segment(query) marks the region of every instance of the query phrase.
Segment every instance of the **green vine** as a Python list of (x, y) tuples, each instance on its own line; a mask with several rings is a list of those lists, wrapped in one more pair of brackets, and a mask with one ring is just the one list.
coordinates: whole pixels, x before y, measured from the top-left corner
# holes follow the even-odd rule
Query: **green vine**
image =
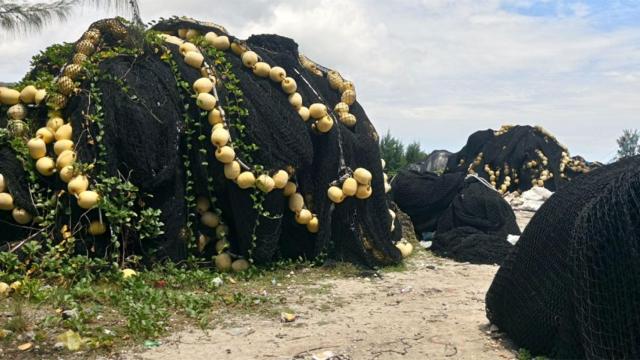
[[(95, 64), (86, 66), (90, 80), (89, 89), (89, 96), (93, 109), (93, 113), (85, 112), (85, 118), (88, 122), (96, 126), (98, 134), (93, 137), (97, 145), (96, 160), (97, 171), (94, 172), (96, 187), (102, 196), (98, 207), (104, 214), (108, 221), (111, 232), (111, 245), (118, 250), (127, 240), (131, 231), (135, 231), (138, 235), (138, 239), (142, 241), (162, 235), (164, 225), (160, 219), (161, 213), (160, 209), (147, 208), (140, 210), (139, 214), (133, 209), (142, 197), (138, 188), (127, 179), (108, 175), (106, 166), (107, 150), (103, 140), (105, 136), (104, 111), (102, 100), (103, 93), (97, 85), (98, 81), (114, 81), (132, 101), (136, 102), (138, 98), (135, 94), (131, 94), (129, 86), (123, 79), (107, 74), (101, 74)], [(108, 57), (123, 56), (138, 56), (136, 51), (125, 51), (121, 53), (116, 50), (125, 48), (113, 48), (107, 53)], [(121, 261), (126, 260), (126, 249), (122, 246)], [(112, 255), (116, 261), (120, 252), (115, 252)], [(100, 55), (99, 59), (106, 59), (107, 55)]]
[(221, 75), (221, 81), (227, 92), (222, 104), (228, 124), (232, 128), (236, 130), (236, 135), (233, 140), (234, 146), (239, 149), (244, 161), (251, 166), (254, 161), (253, 156), (259, 151), (259, 147), (256, 143), (247, 143), (246, 124), (246, 119), (249, 115), (249, 111), (244, 105), (244, 95), (240, 87), (240, 81), (233, 72), (232, 64), (227, 60), (224, 52), (213, 47), (207, 46), (206, 53), (209, 58), (213, 59), (215, 68)]
[(174, 76), (183, 108), (184, 129), (186, 149), (182, 155), (185, 171), (186, 178), (185, 185), (185, 200), (187, 204), (188, 212), (186, 225), (189, 230), (189, 241), (187, 242), (189, 250), (193, 253), (198, 250), (195, 235), (195, 222), (197, 211), (197, 201), (195, 191), (195, 183), (191, 167), (192, 165), (190, 155), (193, 149), (193, 137), (196, 133), (196, 131), (201, 125), (199, 122), (192, 118), (189, 112), (191, 108), (191, 102), (187, 100), (191, 97), (191, 87), (189, 83), (181, 77), (178, 65), (172, 57), (170, 52), (167, 48), (161, 57), (164, 62), (168, 64)]

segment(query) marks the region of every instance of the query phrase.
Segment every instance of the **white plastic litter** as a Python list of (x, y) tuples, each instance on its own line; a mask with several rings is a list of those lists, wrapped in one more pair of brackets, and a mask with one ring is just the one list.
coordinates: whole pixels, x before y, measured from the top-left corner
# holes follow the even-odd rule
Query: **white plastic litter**
[(539, 201), (543, 201), (543, 202), (549, 199), (553, 194), (551, 191), (543, 187), (534, 187), (529, 190), (523, 193), (521, 197), (525, 200)]
[(515, 196), (515, 194), (509, 194), (507, 200), (514, 210), (526, 211), (537, 212), (547, 199), (548, 200), (554, 193), (543, 187), (534, 187), (529, 190), (523, 193), (519, 196)]
[(431, 241), (420, 241), (420, 246), (426, 249), (428, 249), (432, 246), (433, 242)]

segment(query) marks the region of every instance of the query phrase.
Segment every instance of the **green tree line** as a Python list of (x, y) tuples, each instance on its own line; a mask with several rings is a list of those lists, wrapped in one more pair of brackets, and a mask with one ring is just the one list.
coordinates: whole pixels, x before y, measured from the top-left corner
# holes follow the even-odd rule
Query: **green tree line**
[(409, 164), (425, 160), (428, 155), (426, 152), (422, 151), (420, 144), (416, 141), (413, 142), (407, 145), (403, 144), (401, 140), (392, 136), (389, 130), (380, 140), (380, 149), (381, 157), (385, 160), (387, 173), (393, 175)]

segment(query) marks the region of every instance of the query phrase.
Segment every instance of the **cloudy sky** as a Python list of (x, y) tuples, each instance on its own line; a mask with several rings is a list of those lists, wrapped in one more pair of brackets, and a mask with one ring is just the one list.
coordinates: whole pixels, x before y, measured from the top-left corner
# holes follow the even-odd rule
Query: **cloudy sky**
[[(456, 151), (464, 144), (468, 135), (477, 129), (496, 128), (503, 124), (533, 124), (545, 126), (575, 153), (592, 160), (609, 161), (615, 154), (617, 137), (624, 128), (640, 128), (640, 0), (421, 0), (237, 0), (199, 1), (140, 0), (144, 21), (175, 15), (184, 15), (224, 25), (232, 33), (244, 38), (256, 33), (276, 33), (293, 38), (299, 43), (301, 51), (319, 63), (338, 70), (355, 82), (359, 98), (380, 133), (389, 131), (406, 142), (419, 141), (425, 150), (444, 149)], [(76, 40), (92, 21), (114, 13), (109, 11), (80, 10), (65, 25), (50, 25), (42, 33), (14, 38), (0, 35), (0, 81), (18, 81), (28, 69), (30, 57), (50, 43)]]

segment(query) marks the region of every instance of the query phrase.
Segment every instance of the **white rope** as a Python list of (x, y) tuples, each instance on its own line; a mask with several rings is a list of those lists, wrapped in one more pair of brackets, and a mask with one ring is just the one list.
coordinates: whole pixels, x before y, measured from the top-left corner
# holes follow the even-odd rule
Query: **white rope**
[(492, 185), (485, 179), (474, 174), (469, 174), (465, 177), (465, 181), (470, 178), (474, 178), (487, 187), (492, 190), (496, 192), (498, 192), (493, 185)]

